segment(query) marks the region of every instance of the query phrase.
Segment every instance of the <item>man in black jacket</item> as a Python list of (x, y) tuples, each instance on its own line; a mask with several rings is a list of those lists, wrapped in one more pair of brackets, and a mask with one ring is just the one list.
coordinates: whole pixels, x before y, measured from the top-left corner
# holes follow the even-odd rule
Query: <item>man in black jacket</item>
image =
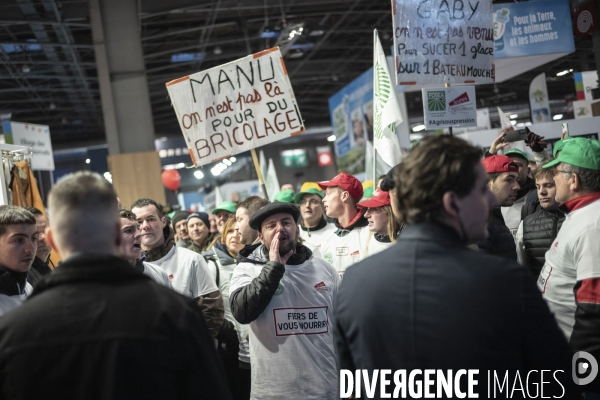
[(34, 292), (22, 306), (0, 318), (0, 398), (13, 399), (230, 399), (212, 339), (197, 307), (192, 300), (156, 283), (130, 266), (127, 262), (117, 257), (121, 237), (116, 195), (111, 185), (98, 174), (81, 172), (65, 177), (54, 186), (49, 195), (49, 206), (54, 223), (47, 233), (48, 243), (60, 254), (63, 261), (54, 273), (39, 282)]
[(311, 250), (298, 242), (299, 231), (296, 222), (300, 214), (297, 206), (287, 203), (275, 202), (267, 205), (256, 212), (250, 220), (250, 227), (258, 232), (262, 244), (244, 247), (238, 256), (238, 262), (230, 282), (230, 299), (231, 311), (236, 320), (243, 324), (250, 324), (251, 398), (265, 400), (303, 400), (307, 399), (322, 400), (338, 399), (337, 390), (336, 361), (331, 327), (334, 297), (340, 280), (335, 269), (323, 259), (313, 256)]
[[(502, 207), (510, 207), (516, 199), (518, 191), (520, 187), (517, 181), (518, 177), (518, 168), (509, 157), (502, 155), (493, 155), (488, 157), (484, 158), (482, 162), (489, 177), (489, 188), (496, 198), (498, 205)], [(499, 255), (510, 259), (516, 261), (517, 259), (515, 242), (513, 236), (505, 223), (500, 207), (494, 207), (490, 213), (488, 224), (488, 235), (486, 239), (482, 240), (477, 243), (480, 249), (490, 254)]]
[(537, 189), (539, 201), (542, 209), (526, 217), (519, 226), (516, 236), (516, 242), (518, 259), (519, 263), (528, 267), (535, 279), (537, 279), (545, 262), (545, 253), (549, 250), (552, 243), (556, 237), (561, 226), (565, 218), (565, 213), (559, 210), (559, 203), (555, 200), (556, 192), (556, 186), (554, 182), (554, 172), (550, 169), (540, 168), (534, 171), (534, 177)]
[[(482, 398), (511, 398), (509, 385), (494, 388), (495, 395), (487, 393), (493, 386), (494, 375), (511, 382), (522, 381), (530, 393), (539, 389), (540, 370), (563, 371), (554, 373), (555, 379), (544, 379), (544, 396), (567, 394), (563, 398), (569, 398), (573, 384), (570, 371), (571, 354), (565, 339), (527, 272), (515, 262), (471, 250), (465, 246), (485, 238), (488, 212), (498, 204), (488, 187), (488, 176), (480, 161), (480, 151), (459, 139), (446, 136), (427, 138), (409, 152), (395, 169), (394, 210), (398, 211), (407, 225), (396, 245), (347, 269), (336, 299), (334, 335), (341, 373), (342, 397), (352, 392), (359, 398), (357, 387), (347, 389), (355, 370), (365, 370), (371, 378), (375, 370), (389, 370), (387, 393), (391, 393), (404, 372), (404, 388), (422, 394), (409, 397), (434, 397), (437, 390), (452, 398), (465, 397), (468, 379), (446, 391), (439, 382), (440, 374), (453, 379), (459, 371), (478, 370), (471, 390)], [(379, 398), (382, 387), (378, 379), (374, 398)], [(359, 390), (365, 395), (365, 385)]]

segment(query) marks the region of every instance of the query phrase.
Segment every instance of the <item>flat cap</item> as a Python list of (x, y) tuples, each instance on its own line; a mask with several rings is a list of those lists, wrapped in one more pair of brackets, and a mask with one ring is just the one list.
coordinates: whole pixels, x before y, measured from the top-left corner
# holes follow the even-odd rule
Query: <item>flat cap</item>
[(268, 204), (263, 207), (256, 212), (250, 219), (249, 224), (251, 228), (255, 230), (260, 232), (263, 221), (267, 218), (275, 214), (281, 213), (285, 213), (290, 214), (296, 222), (300, 216), (300, 212), (299, 208), (295, 205), (290, 203), (276, 201)]

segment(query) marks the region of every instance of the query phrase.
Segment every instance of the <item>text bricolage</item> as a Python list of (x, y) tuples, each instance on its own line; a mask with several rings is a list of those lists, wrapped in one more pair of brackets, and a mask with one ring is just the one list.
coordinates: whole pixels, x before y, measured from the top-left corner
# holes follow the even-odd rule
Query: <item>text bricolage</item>
[[(487, 387), (480, 387), (479, 382), (481, 378), (479, 369), (441, 370), (430, 369), (398, 370), (394, 371), (383, 369), (374, 371), (362, 370), (340, 370), (340, 398), (346, 398), (350, 396), (368, 398), (514, 398), (564, 398), (565, 390), (559, 379), (564, 370), (531, 370), (526, 375), (522, 372), (517, 371), (513, 373), (507, 372), (487, 371)], [(554, 389), (560, 386), (560, 392), (548, 394), (549, 385), (554, 385)]]

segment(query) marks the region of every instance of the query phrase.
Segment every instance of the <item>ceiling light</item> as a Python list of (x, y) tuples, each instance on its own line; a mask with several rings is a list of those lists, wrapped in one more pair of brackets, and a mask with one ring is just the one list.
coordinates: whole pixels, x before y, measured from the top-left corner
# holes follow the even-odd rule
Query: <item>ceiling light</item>
[(324, 34), (325, 33), (324, 30), (314, 30), (309, 33), (309, 36), (320, 36)]
[(426, 128), (424, 124), (420, 124), (418, 125), (417, 125), (412, 128), (413, 132), (417, 132), (425, 130), (425, 128)]
[(513, 126), (517, 124), (517, 121), (515, 120), (510, 120), (510, 122)]
[(203, 172), (199, 170), (196, 170), (194, 173), (195, 178), (199, 180), (203, 178), (204, 176)]
[(555, 116), (554, 114), (553, 120), (559, 120), (563, 118), (563, 114), (556, 114)]
[(91, 161), (88, 157), (86, 160), (87, 165), (88, 163), (89, 165)]
[(30, 67), (26, 64), (27, 65), (23, 65), (22, 70), (23, 73), (29, 73), (30, 71)]
[(217, 46), (213, 49), (213, 53), (216, 55), (218, 55), (222, 54), (222, 50), (220, 46)]
[(331, 134), (328, 138), (327, 136), (327, 141), (332, 142), (334, 142), (336, 140), (336, 136), (332, 134), (332, 136)]
[(516, 114), (511, 114), (509, 117), (509, 119), (515, 119), (519, 116)]
[(230, 161), (233, 163), (234, 161), (235, 163), (237, 159), (236, 158), (236, 157), (230, 157), (229, 160)]
[(230, 166), (232, 165), (231, 161), (227, 159), (223, 159), (222, 161), (225, 165)]
[(103, 175), (105, 179), (111, 183), (112, 183), (112, 174), (109, 172), (105, 172)]
[(52, 110), (56, 109), (56, 107), (55, 103), (51, 102), (49, 105), (49, 109)]
[(562, 76), (567, 74), (573, 70), (569, 71), (571, 70), (565, 70), (563, 71), (562, 71), (556, 74), (556, 76)]

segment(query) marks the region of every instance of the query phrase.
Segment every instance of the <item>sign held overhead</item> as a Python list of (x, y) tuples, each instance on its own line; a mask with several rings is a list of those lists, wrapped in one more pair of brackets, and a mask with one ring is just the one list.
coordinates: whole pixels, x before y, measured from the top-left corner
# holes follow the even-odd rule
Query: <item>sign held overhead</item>
[(395, 66), (398, 85), (435, 84), (459, 84), (490, 83), (494, 82), (495, 74), (493, 61), (494, 55), (494, 33), (492, 17), (492, 0), (392, 0)]
[(459, 87), (422, 89), (424, 114), (426, 129), (436, 129), (450, 127), (470, 127), (477, 126), (477, 116), (475, 92), (474, 86), (461, 86)]
[(302, 133), (304, 126), (279, 48), (272, 48), (235, 61), (166, 83), (167, 88), (194, 165), (201, 166), (279, 140)]

